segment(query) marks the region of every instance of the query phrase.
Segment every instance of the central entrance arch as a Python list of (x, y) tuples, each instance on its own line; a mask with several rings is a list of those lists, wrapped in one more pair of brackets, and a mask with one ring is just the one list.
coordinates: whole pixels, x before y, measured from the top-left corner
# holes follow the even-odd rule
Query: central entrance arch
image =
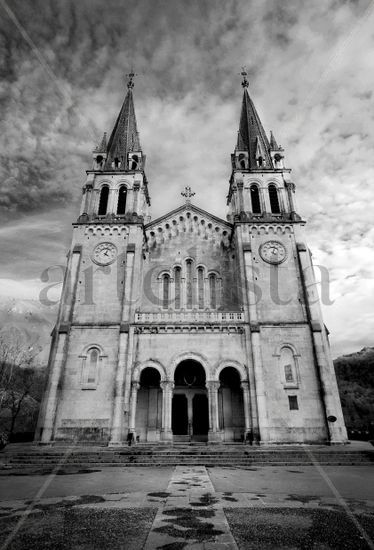
[(172, 403), (172, 423), (173, 439), (176, 441), (208, 441), (209, 419), (209, 411), (206, 384), (206, 377), (204, 368), (199, 362), (191, 359), (183, 360), (177, 367), (174, 376), (174, 391)]

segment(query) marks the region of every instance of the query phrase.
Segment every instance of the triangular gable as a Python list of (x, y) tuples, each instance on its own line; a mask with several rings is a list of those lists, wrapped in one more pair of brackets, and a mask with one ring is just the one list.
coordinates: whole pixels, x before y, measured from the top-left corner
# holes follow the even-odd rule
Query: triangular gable
[(223, 230), (231, 230), (233, 226), (232, 224), (192, 204), (184, 204), (177, 208), (156, 219), (145, 225), (145, 231), (147, 231), (155, 228), (174, 219), (178, 219), (177, 216), (189, 212), (193, 215), (194, 214), (207, 221), (205, 222), (215, 224), (215, 226), (219, 226)]
[(148, 246), (153, 247), (160, 245), (179, 235), (184, 235), (185, 239), (193, 235), (197, 238), (210, 241), (213, 245), (217, 246), (230, 247), (233, 225), (209, 213), (202, 209), (190, 204), (185, 204), (147, 224), (145, 230)]

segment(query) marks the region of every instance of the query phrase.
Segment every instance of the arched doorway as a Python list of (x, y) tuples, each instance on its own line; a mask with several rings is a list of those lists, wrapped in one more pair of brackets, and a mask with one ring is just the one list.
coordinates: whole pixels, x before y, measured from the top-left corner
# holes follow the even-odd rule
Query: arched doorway
[(140, 377), (140, 387), (138, 391), (136, 413), (136, 433), (139, 437), (140, 441), (159, 441), (162, 421), (162, 392), (160, 386), (160, 374), (156, 368), (148, 367), (142, 370)]
[(184, 360), (177, 366), (174, 376), (174, 391), (172, 405), (172, 428), (174, 441), (208, 441), (209, 419), (209, 413), (205, 371), (201, 364), (194, 360)]
[(239, 372), (233, 367), (226, 367), (221, 372), (219, 377), (220, 385), (218, 392), (219, 414), (219, 426), (223, 433), (224, 441), (241, 441), (245, 435), (245, 419), (244, 412), (243, 393), (241, 387), (241, 382)]

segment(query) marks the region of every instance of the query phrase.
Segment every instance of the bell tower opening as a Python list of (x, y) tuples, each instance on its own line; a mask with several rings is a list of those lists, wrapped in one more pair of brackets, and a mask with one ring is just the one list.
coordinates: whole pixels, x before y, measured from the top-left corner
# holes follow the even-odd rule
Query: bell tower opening
[(209, 422), (208, 401), (206, 385), (206, 376), (205, 371), (201, 364), (197, 361), (188, 359), (181, 362), (177, 367), (175, 371), (174, 380), (175, 385), (172, 406), (172, 428), (174, 441), (208, 441)]

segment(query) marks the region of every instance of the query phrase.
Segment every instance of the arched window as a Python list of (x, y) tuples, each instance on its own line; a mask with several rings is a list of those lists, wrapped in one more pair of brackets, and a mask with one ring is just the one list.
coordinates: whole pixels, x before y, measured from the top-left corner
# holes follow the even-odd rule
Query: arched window
[(131, 154), (131, 156), (129, 156), (129, 169), (132, 170), (137, 170), (139, 165), (139, 156), (136, 154)]
[(98, 211), (98, 215), (105, 215), (107, 212), (108, 201), (109, 193), (109, 187), (105, 185), (105, 186), (102, 187), (100, 194), (99, 207)]
[(170, 297), (170, 276), (166, 274), (165, 274), (162, 279), (162, 306), (164, 309), (168, 309), (169, 305)]
[(240, 153), (238, 157), (238, 159), (239, 167), (242, 169), (246, 169), (248, 168), (247, 155), (243, 153)]
[(121, 186), (119, 190), (118, 198), (117, 211), (117, 215), (121, 215), (125, 214), (126, 208), (127, 190), (126, 186)]
[(271, 212), (275, 214), (279, 214), (280, 212), (280, 208), (278, 194), (277, 188), (274, 184), (270, 184), (268, 188), (270, 202)]
[(252, 207), (252, 213), (256, 214), (260, 214), (261, 212), (261, 205), (260, 201), (259, 190), (257, 185), (251, 185), (250, 190), (251, 201)]
[(209, 277), (209, 288), (210, 304), (210, 308), (212, 309), (216, 309), (217, 305), (217, 279), (215, 274), (210, 274)]
[(192, 309), (192, 301), (193, 303), (192, 294), (192, 261), (193, 260), (189, 259), (186, 262), (186, 305), (187, 309)]
[(199, 266), (197, 276), (198, 274), (197, 280), (198, 290), (197, 288), (198, 300), (198, 308), (203, 310), (204, 306), (204, 270), (201, 266), (200, 268)]
[(100, 352), (98, 348), (92, 347), (87, 351), (87, 355), (83, 356), (83, 360), (82, 381), (83, 387), (87, 389), (93, 389), (96, 387), (98, 379), (98, 368), (100, 356)]
[(181, 267), (178, 266), (174, 268), (174, 274), (175, 294), (175, 309), (180, 309), (181, 307)]
[(281, 376), (285, 387), (296, 387), (298, 384), (298, 378), (296, 361), (295, 357), (294, 352), (289, 346), (283, 346), (280, 352), (280, 360)]

